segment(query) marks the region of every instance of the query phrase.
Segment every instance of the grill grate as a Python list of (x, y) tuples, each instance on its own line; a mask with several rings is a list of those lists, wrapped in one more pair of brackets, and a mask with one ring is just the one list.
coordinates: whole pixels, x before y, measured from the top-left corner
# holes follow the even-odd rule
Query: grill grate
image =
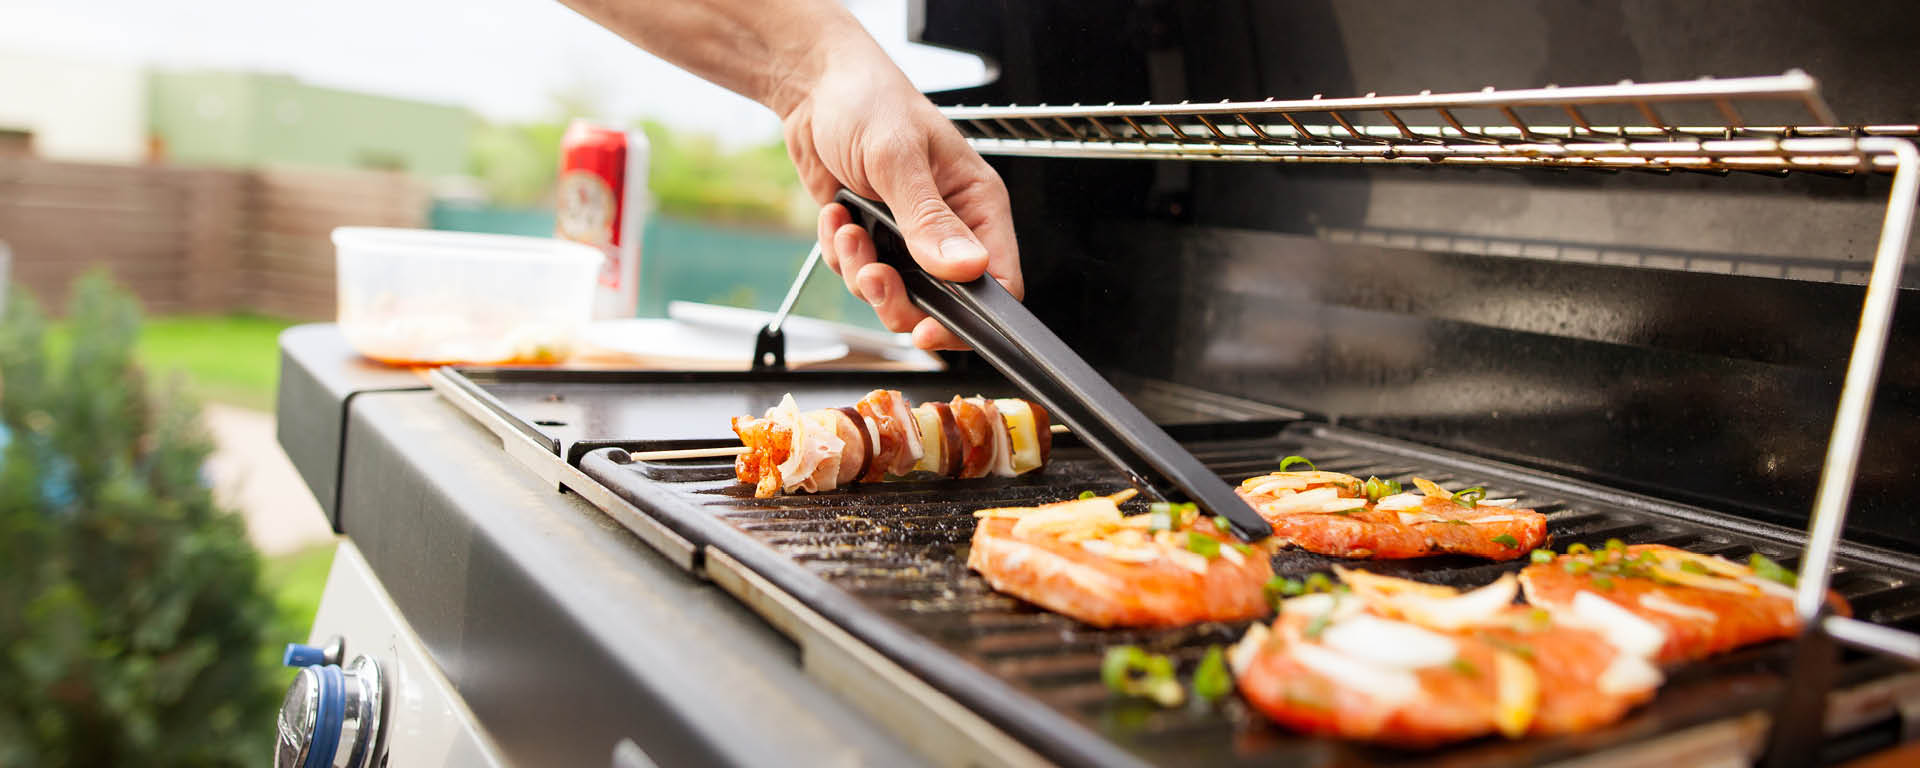
[[(875, 614), (931, 641), (934, 645), (1146, 761), (1159, 764), (1244, 763), (1315, 765), (1341, 763), (1539, 764), (1757, 710), (1772, 696), (1789, 657), (1785, 642), (1756, 647), (1675, 670), (1658, 700), (1608, 730), (1576, 737), (1506, 742), (1491, 738), (1437, 752), (1409, 752), (1307, 739), (1270, 725), (1237, 700), (1170, 710), (1110, 697), (1099, 681), (1100, 657), (1107, 646), (1131, 642), (1175, 657), (1187, 674), (1209, 645), (1233, 642), (1245, 626), (1212, 624), (1167, 631), (1096, 630), (993, 592), (964, 565), (976, 508), (1058, 501), (1082, 490), (1109, 491), (1124, 487), (1120, 477), (1088, 450), (1063, 443), (1044, 472), (998, 481), (959, 481), (859, 486), (852, 492), (756, 499), (731, 477), (731, 465), (713, 462), (635, 463), (624, 470), (679, 504), (643, 504), (670, 521), (675, 515), (703, 515), (722, 520)], [(1555, 548), (1620, 538), (1630, 543), (1662, 543), (1740, 559), (1756, 550), (1791, 568), (1799, 562), (1793, 532), (1732, 518), (1710, 525), (1697, 513), (1605, 493), (1554, 493), (1525, 473), (1477, 469), (1410, 450), (1403, 455), (1374, 443), (1358, 446), (1330, 428), (1298, 424), (1266, 438), (1188, 441), (1193, 454), (1231, 483), (1271, 470), (1286, 454), (1306, 455), (1323, 469), (1406, 480), (1415, 473), (1450, 486), (1484, 485), (1494, 497), (1511, 497), (1548, 515)], [(1842, 557), (1832, 584), (1866, 620), (1910, 630), (1920, 629), (1920, 569)], [(1463, 556), (1369, 563), (1370, 570), (1465, 587), (1484, 584), (1526, 562), (1490, 563)], [(1298, 577), (1346, 561), (1287, 550), (1273, 558), (1277, 573)], [(1848, 655), (1841, 679), (1844, 688), (1897, 671), (1888, 660)], [(973, 702), (983, 715), (1016, 733), (1005, 712)], [(1082, 753), (1042, 748), (1054, 760), (1086, 762)]]

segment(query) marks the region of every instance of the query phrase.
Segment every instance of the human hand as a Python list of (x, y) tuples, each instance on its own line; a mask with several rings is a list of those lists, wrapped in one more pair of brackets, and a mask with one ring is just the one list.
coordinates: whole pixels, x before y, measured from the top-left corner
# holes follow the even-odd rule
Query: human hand
[(935, 277), (963, 283), (989, 273), (1018, 299), (1024, 291), (1008, 196), (1000, 177), (870, 40), (824, 65), (803, 98), (782, 114), (788, 151), (808, 192), (823, 205), (817, 224), (823, 259), (844, 280), (849, 291), (874, 306), (876, 314), (891, 331), (912, 333), (913, 342), (922, 349), (967, 349), (966, 343), (910, 303), (898, 271), (878, 262), (871, 238), (832, 197), (842, 186), (857, 194), (887, 203), (917, 263)]

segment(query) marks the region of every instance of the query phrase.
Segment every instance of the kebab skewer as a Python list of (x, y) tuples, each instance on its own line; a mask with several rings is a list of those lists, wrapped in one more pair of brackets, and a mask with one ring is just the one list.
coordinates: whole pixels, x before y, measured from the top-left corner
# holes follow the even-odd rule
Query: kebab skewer
[(738, 480), (754, 485), (757, 498), (784, 493), (829, 491), (845, 485), (926, 474), (947, 478), (1012, 477), (1038, 469), (1050, 458), (1054, 429), (1044, 407), (1019, 398), (954, 397), (950, 402), (929, 402), (913, 407), (899, 391), (874, 389), (853, 406), (800, 411), (790, 393), (761, 417), (734, 417), (731, 426), (744, 444), (739, 448), (697, 449), (632, 454), (636, 460), (654, 460), (734, 455)]

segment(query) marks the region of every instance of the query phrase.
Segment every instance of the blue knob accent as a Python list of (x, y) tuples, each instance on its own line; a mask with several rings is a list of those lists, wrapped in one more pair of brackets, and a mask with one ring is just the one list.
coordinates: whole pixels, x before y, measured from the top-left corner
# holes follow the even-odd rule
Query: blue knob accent
[(283, 666), (290, 667), (306, 667), (319, 665), (324, 663), (324, 650), (318, 647), (295, 643), (288, 643), (283, 658)]
[(303, 768), (331, 768), (337, 752), (343, 725), (345, 687), (343, 671), (336, 665), (326, 665), (318, 668), (320, 675), (319, 706), (314, 737), (309, 747), (308, 758)]

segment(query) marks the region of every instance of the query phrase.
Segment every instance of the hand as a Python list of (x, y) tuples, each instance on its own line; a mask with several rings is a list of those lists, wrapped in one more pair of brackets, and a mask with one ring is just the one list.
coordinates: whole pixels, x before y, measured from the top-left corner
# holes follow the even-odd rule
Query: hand
[(888, 204), (915, 260), (933, 276), (964, 283), (988, 272), (1017, 298), (1025, 295), (1007, 192), (1000, 177), (870, 40), (850, 54), (832, 58), (803, 97), (782, 115), (788, 151), (810, 195), (823, 204), (817, 227), (824, 260), (844, 280), (850, 292), (871, 304), (887, 329), (911, 333), (915, 345), (924, 349), (967, 349), (963, 341), (910, 303), (898, 271), (878, 262), (871, 238), (832, 197), (840, 187)]

